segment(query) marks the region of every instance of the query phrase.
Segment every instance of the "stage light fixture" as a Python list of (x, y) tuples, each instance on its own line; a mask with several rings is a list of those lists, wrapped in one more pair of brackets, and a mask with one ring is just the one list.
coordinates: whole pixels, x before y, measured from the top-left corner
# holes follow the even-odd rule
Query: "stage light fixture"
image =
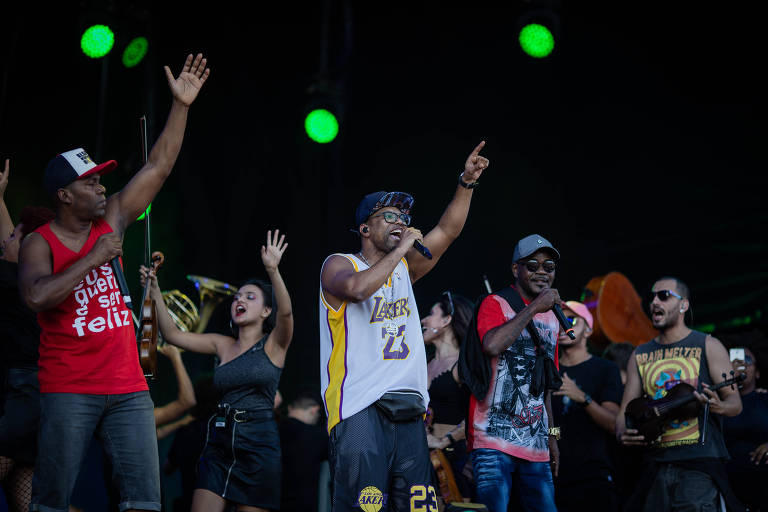
[(150, 204), (147, 208), (136, 220), (139, 221), (143, 220), (146, 216), (147, 214), (151, 213), (151, 209), (152, 205), (150, 202)]
[(544, 58), (551, 54), (555, 45), (555, 39), (551, 30), (545, 25), (538, 23), (528, 23), (520, 30), (518, 38), (520, 45), (524, 52), (530, 56), (536, 58)]
[(149, 44), (147, 38), (142, 36), (133, 38), (124, 49), (122, 57), (122, 62), (126, 68), (131, 68), (137, 66), (147, 54)]
[(305, 130), (310, 139), (318, 143), (329, 143), (335, 139), (339, 130), (339, 125), (337, 120), (333, 113), (325, 109), (320, 108), (311, 111), (305, 118)]
[(86, 29), (81, 38), (81, 48), (85, 55), (94, 59), (106, 56), (111, 50), (114, 44), (115, 37), (113, 32), (108, 26), (97, 24)]

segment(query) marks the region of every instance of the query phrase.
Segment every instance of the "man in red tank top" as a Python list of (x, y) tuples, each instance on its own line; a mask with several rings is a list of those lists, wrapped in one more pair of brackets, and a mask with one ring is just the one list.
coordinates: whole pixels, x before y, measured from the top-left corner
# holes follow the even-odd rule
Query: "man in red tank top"
[(66, 511), (89, 441), (94, 435), (101, 440), (113, 466), (114, 486), (120, 490), (120, 510), (160, 510), (159, 464), (152, 402), (139, 360), (131, 312), (125, 304), (109, 261), (122, 254), (123, 231), (149, 205), (171, 172), (182, 143), (189, 108), (210, 73), (202, 54), (188, 56), (181, 73), (176, 79), (166, 65), (165, 72), (173, 98), (169, 117), (145, 164), (123, 189), (107, 198), (99, 177), (117, 167), (114, 159), (97, 165), (82, 148), (63, 153), (50, 160), (42, 182), (55, 207), (57, 217), (25, 238), (20, 249), (19, 287), (26, 304), (37, 313), (41, 329), (39, 368), (41, 399), (40, 444), (33, 482), (31, 510)]

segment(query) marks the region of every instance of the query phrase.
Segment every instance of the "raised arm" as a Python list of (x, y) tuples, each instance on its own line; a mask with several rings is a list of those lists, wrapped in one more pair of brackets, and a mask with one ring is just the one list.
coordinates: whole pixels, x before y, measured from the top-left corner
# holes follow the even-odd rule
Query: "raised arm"
[[(457, 184), (453, 198), (444, 212), (435, 228), (428, 232), (424, 238), (423, 242), (433, 255), (432, 260), (424, 257), (414, 249), (410, 250), (406, 257), (408, 262), (412, 282), (416, 281), (431, 270), (450, 245), (461, 233), (467, 218), (474, 189), (469, 189)], [(489, 165), (488, 159), (479, 155), (485, 144), (483, 140), (472, 152), (466, 160), (463, 175), (459, 178), (466, 184), (471, 184), (477, 181), (485, 168)]]
[(177, 383), (177, 398), (165, 405), (154, 408), (154, 415), (156, 427), (166, 424), (178, 418), (196, 404), (194, 388), (181, 356), (179, 349), (172, 345), (158, 346), (158, 351), (169, 358), (173, 367)]
[(109, 262), (113, 257), (122, 255), (122, 242), (120, 236), (114, 232), (101, 235), (97, 240), (92, 249), (83, 257), (61, 272), (54, 275), (52, 271), (52, 258), (50, 247), (41, 235), (33, 232), (22, 241), (19, 257), (19, 286), (22, 297), (29, 308), (36, 312), (42, 311), (58, 305), (67, 298), (75, 286), (79, 284), (90, 270)]
[(174, 78), (169, 66), (164, 67), (169, 86), (173, 96), (172, 106), (164, 128), (148, 156), (147, 162), (122, 190), (110, 197), (107, 204), (106, 219), (115, 230), (122, 234), (128, 225), (132, 223), (140, 213), (144, 211), (159, 191), (172, 169), (181, 147), (187, 121), (188, 109), (197, 96), (201, 88), (210, 74), (210, 70), (206, 67), (207, 61), (200, 53), (194, 58), (190, 53), (178, 78)]
[(9, 176), (9, 159), (5, 159), (4, 170), (0, 174), (0, 240), (2, 240), (9, 236), (14, 231), (14, 225), (5, 202), (4, 195), (8, 184)]
[(140, 266), (140, 273), (142, 281), (149, 276), (152, 282), (150, 288), (150, 294), (155, 303), (159, 329), (166, 342), (186, 350), (204, 354), (214, 354), (220, 357), (220, 347), (232, 339), (225, 336), (213, 333), (199, 333), (185, 332), (179, 329), (170, 317), (155, 274), (149, 271), (145, 266)]
[(275, 303), (277, 309), (275, 326), (268, 336), (265, 346), (265, 351), (272, 362), (281, 368), (284, 364), (286, 352), (292, 339), (293, 331), (293, 322), (292, 305), (289, 293), (278, 268), (282, 256), (288, 245), (285, 241), (285, 235), (279, 235), (279, 230), (275, 230), (274, 238), (271, 229), (267, 235), (267, 244), (261, 248), (262, 261), (272, 286)]

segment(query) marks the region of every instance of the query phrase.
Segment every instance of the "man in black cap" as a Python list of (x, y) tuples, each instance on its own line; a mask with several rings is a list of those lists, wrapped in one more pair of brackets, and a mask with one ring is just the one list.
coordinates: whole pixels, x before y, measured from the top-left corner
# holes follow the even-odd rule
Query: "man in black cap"
[(325, 260), (321, 273), (320, 317), (321, 357), (321, 385), (330, 436), (330, 462), (334, 510), (362, 509), (367, 512), (374, 512), (391, 503), (394, 510), (437, 509), (436, 493), (431, 481), (432, 471), (422, 417), (428, 405), (426, 356), (412, 284), (428, 272), (461, 232), (467, 217), (474, 187), (489, 161), (478, 154), (485, 144), (481, 142), (467, 159), (453, 198), (436, 227), (425, 236), (410, 226), (413, 197), (403, 192), (378, 192), (367, 195), (357, 207), (355, 221), (361, 240), (361, 250), (355, 254), (333, 254)]
[(512, 286), (485, 296), (477, 310), (476, 327), (483, 351), (490, 360), (490, 385), (482, 398), (472, 395), (470, 400), (467, 439), (472, 458), (477, 499), (492, 512), (506, 512), (511, 495), (517, 496), (526, 511), (555, 511), (553, 473), (557, 475), (559, 430), (552, 424), (551, 390), (559, 380), (554, 369), (558, 336), (561, 327), (551, 308), (562, 303), (559, 294), (552, 286), (560, 254), (545, 237), (534, 234), (519, 240), (513, 252), (512, 273), (516, 281)]
[(114, 483), (121, 493), (120, 510), (160, 510), (159, 464), (152, 401), (139, 362), (131, 313), (124, 303), (110, 260), (122, 254), (122, 239), (126, 228), (149, 205), (170, 173), (182, 143), (189, 108), (210, 73), (202, 54), (188, 56), (179, 77), (175, 79), (167, 65), (164, 70), (174, 99), (166, 125), (150, 153), (147, 162), (122, 190), (107, 198), (99, 177), (117, 167), (113, 160), (97, 165), (82, 148), (63, 153), (50, 160), (44, 175), (44, 188), (54, 202), (56, 217), (24, 239), (20, 252), (19, 281), (21, 293), (29, 307), (37, 313), (41, 330), (38, 365), (41, 396), (40, 446), (33, 479), (31, 510), (66, 511), (83, 458), (93, 434), (101, 439), (112, 463)]

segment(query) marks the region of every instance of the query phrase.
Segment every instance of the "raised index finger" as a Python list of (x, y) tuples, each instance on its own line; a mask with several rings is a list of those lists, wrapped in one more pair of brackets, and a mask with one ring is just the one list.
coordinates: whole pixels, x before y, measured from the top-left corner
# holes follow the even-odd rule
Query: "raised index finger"
[(485, 141), (481, 141), (472, 152), (471, 155), (472, 156), (477, 156), (482, 149), (485, 145), (486, 143)]

